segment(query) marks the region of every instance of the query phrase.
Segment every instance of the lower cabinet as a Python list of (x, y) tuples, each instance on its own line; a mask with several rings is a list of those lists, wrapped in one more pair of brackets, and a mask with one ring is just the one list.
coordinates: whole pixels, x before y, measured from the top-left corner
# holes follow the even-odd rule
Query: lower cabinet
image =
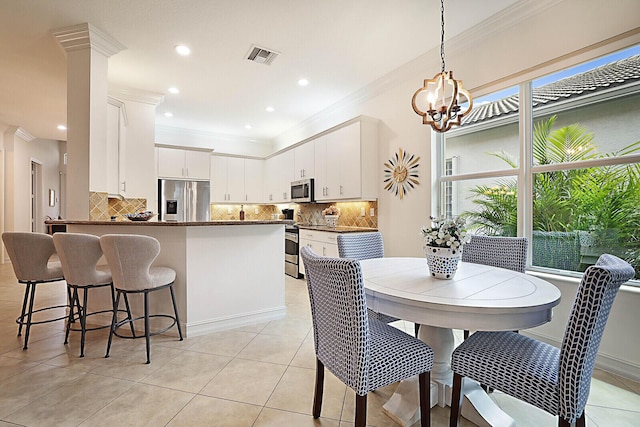
[[(301, 248), (305, 246), (309, 247), (318, 255), (329, 257), (338, 257), (337, 234), (339, 233), (318, 231), (305, 229), (299, 229), (299, 247)], [(304, 264), (300, 255), (299, 260), (299, 269), (300, 273), (304, 274)]]

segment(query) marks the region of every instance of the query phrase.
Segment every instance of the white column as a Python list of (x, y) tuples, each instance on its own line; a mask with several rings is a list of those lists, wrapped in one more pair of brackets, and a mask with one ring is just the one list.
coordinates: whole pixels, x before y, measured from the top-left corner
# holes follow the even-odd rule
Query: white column
[(67, 180), (66, 214), (69, 219), (89, 219), (89, 191), (107, 192), (107, 186), (105, 162), (106, 154), (106, 128), (108, 85), (107, 74), (109, 57), (126, 48), (119, 42), (87, 23), (54, 30), (53, 34), (67, 53)]

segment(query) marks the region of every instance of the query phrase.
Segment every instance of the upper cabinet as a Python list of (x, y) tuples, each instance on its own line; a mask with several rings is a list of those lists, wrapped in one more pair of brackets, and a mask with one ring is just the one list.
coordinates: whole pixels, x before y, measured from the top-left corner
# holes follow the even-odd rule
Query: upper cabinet
[(126, 112), (124, 104), (120, 101), (110, 97), (107, 106), (107, 133), (106, 137), (107, 141), (106, 164), (107, 182), (107, 193), (111, 196), (119, 196), (124, 197), (126, 193)]
[(189, 150), (163, 147), (158, 147), (158, 176), (162, 178), (192, 179), (195, 180), (210, 180), (210, 153), (207, 151)]
[(262, 198), (263, 166), (264, 160), (219, 156), (211, 156), (211, 203), (260, 203), (264, 200)]
[(374, 199), (378, 197), (377, 191), (378, 143), (377, 121), (366, 117), (318, 137), (314, 141), (315, 199), (321, 201), (354, 200), (359, 199)]
[(294, 149), (294, 179), (301, 179), (312, 178), (315, 176), (314, 171), (315, 166), (314, 161), (314, 143), (306, 143), (298, 146)]
[(294, 150), (289, 150), (281, 153), (266, 160), (265, 168), (266, 180), (266, 193), (265, 202), (272, 203), (286, 203), (290, 201), (290, 190), (291, 182), (298, 179), (294, 172)]

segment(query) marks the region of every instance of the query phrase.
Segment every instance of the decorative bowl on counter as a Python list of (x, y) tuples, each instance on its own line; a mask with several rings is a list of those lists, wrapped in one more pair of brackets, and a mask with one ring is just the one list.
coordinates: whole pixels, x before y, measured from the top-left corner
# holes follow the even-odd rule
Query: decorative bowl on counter
[(143, 212), (131, 214), (124, 214), (123, 216), (132, 221), (147, 221), (156, 215), (151, 211), (145, 211)]

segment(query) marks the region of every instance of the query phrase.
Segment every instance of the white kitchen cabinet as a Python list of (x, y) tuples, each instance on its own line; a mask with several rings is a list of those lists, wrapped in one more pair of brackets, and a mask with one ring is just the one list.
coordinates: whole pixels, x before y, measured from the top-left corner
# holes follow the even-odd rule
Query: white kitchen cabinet
[[(318, 255), (329, 257), (338, 257), (337, 237), (338, 233), (312, 230), (300, 228), (299, 231), (299, 248), (307, 246), (309, 247)], [(304, 264), (300, 255), (299, 258), (299, 271), (304, 274)]]
[(125, 197), (126, 192), (126, 111), (123, 102), (109, 97), (107, 107), (107, 132), (106, 137), (107, 143), (106, 162), (107, 184), (107, 193), (111, 196)]
[(211, 202), (222, 203), (258, 203), (262, 202), (263, 161), (258, 159), (248, 159), (235, 157), (211, 156)]
[(268, 203), (286, 203), (290, 201), (290, 188), (291, 182), (296, 180), (294, 172), (294, 150), (289, 150), (272, 157), (266, 160), (266, 173), (267, 177), (266, 181), (267, 185), (265, 198)]
[(210, 180), (210, 152), (206, 151), (190, 150), (162, 147), (158, 147), (158, 176), (162, 178), (192, 179), (197, 180)]
[(314, 177), (314, 170), (315, 166), (314, 161), (314, 144), (309, 142), (308, 142), (294, 148), (294, 179), (306, 179)]
[(356, 121), (329, 132), (314, 140), (315, 195), (316, 201), (329, 201), (363, 199), (374, 199), (378, 197), (377, 190), (378, 147), (377, 136), (377, 121), (365, 118), (361, 118)]
[(245, 159), (244, 169), (245, 197), (245, 201), (249, 203), (259, 203), (263, 202), (264, 166), (265, 161), (260, 159)]

